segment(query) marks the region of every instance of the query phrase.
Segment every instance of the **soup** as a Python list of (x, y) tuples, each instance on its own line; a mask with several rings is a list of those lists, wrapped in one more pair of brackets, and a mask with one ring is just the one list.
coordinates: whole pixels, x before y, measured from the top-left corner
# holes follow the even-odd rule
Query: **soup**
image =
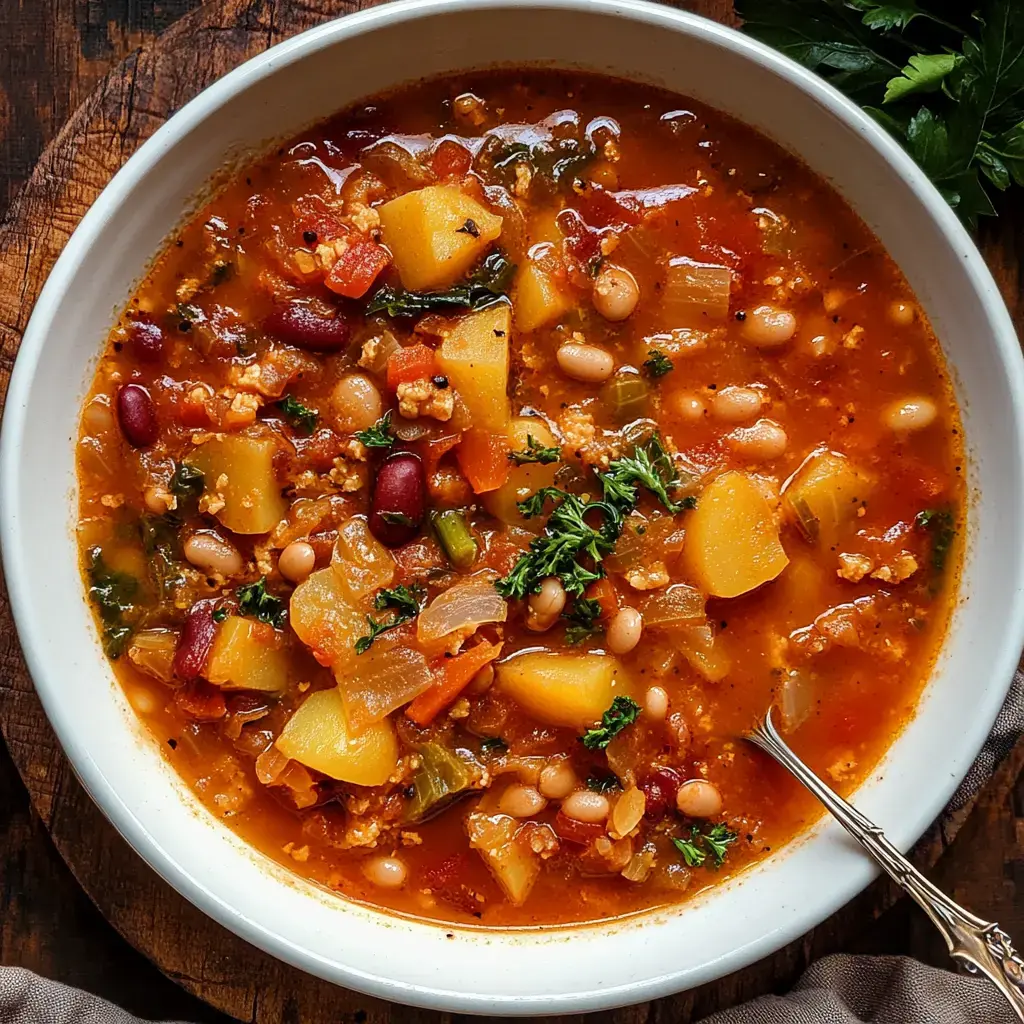
[(840, 198), (798, 161), (741, 124), (680, 97), (602, 77), (536, 71), (424, 82), (346, 111), (231, 174), (167, 245), (113, 328), (82, 413), (78, 457), (82, 570), (105, 650), (129, 699), (175, 767), (213, 814), (271, 857), (348, 898), (443, 921), (504, 927), (601, 919), (685, 899), (784, 845), (819, 815), (810, 797), (739, 737), (773, 703), (790, 742), (838, 790), (853, 788), (907, 721), (943, 640), (956, 590), (964, 496), (959, 420), (939, 348), (898, 269)]

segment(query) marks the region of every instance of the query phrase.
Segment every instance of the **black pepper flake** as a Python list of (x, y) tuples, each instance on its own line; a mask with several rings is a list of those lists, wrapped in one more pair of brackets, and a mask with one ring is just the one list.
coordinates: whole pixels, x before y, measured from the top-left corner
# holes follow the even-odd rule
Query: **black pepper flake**
[(245, 181), (247, 186), (251, 186), (252, 185), (252, 181), (251, 177), (246, 177)]
[(412, 799), (415, 795), (415, 786), (411, 785), (406, 787), (403, 791), (403, 796), (407, 799)]
[(495, 329), (493, 332), (494, 336), (499, 337), (504, 337), (506, 332), (502, 330)]
[(184, 242), (182, 239), (178, 239), (175, 243), (176, 247), (180, 248), (184, 246)]
[(177, 740), (173, 738), (169, 738), (167, 742), (169, 747), (173, 750), (177, 748)]
[(187, 333), (191, 331), (192, 326), (190, 322), (186, 320), (182, 319), (178, 325), (178, 330), (183, 333)]
[(318, 238), (317, 232), (310, 230), (304, 230), (302, 238), (307, 245), (316, 245)]
[(717, 385), (713, 383), (708, 385), (709, 390), (715, 390), (717, 389)]
[(121, 352), (123, 348), (123, 344), (120, 342), (113, 342), (113, 348), (115, 352)]
[(745, 320), (747, 315), (746, 312), (741, 310), (736, 312), (735, 317), (736, 320), (741, 322)]
[(244, 235), (245, 233), (245, 227), (240, 225), (237, 230), (238, 235)]
[(449, 381), (447, 377), (442, 375), (437, 375), (432, 378), (432, 384), (439, 389), (447, 389), (449, 386)]
[(456, 229), (456, 233), (465, 233), (475, 238), (479, 238), (480, 234), (479, 226), (471, 219), (467, 218), (462, 227)]

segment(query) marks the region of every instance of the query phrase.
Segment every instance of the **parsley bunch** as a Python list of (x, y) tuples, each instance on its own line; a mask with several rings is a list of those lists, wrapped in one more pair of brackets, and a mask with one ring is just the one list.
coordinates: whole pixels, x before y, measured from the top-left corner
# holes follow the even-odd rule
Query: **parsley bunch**
[(728, 847), (737, 840), (738, 835), (730, 830), (724, 823), (717, 823), (706, 832), (695, 826), (691, 830), (689, 838), (672, 838), (672, 842), (682, 855), (687, 867), (697, 867), (703, 865), (709, 853), (715, 867), (721, 867), (728, 851)]
[(975, 227), (978, 216), (995, 215), (990, 192), (1024, 184), (1024, 7), (1019, 0), (977, 0), (977, 4), (957, 4), (944, 0), (737, 0), (736, 6), (748, 32), (811, 69), (859, 103), (903, 144), (966, 224)]

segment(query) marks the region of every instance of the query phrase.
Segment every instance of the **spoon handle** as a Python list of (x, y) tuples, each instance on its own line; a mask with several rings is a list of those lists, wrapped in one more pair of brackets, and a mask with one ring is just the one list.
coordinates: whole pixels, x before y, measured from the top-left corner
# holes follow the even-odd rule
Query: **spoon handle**
[(825, 784), (787, 745), (776, 730), (769, 710), (765, 718), (746, 738), (769, 754), (787, 769), (809, 790), (815, 795), (897, 884), (919, 904), (944, 937), (952, 957), (961, 962), (970, 973), (982, 973), (1002, 992), (1020, 1020), (1024, 1021), (1024, 962), (1015, 950), (1008, 935), (995, 923), (986, 922), (958, 905), (923, 876), (888, 840), (881, 829)]

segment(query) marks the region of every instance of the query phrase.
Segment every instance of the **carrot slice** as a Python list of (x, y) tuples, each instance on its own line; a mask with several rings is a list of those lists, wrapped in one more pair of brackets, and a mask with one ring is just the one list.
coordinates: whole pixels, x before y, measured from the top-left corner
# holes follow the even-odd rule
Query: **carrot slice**
[(464, 436), (456, 451), (456, 455), (459, 465), (472, 487), (475, 493), (479, 494), (499, 488), (506, 481), (510, 468), (509, 458), (510, 446), (506, 433), (493, 433), (481, 430), (470, 430)]
[(418, 344), (413, 346), (394, 350), (387, 363), (387, 384), (389, 389), (395, 390), (400, 384), (431, 377), (435, 374), (435, 352), (426, 345)]
[(502, 643), (495, 644), (485, 641), (451, 659), (445, 659), (440, 669), (441, 679), (429, 689), (415, 698), (406, 708), (406, 716), (421, 727), (429, 725), (438, 714), (455, 700), (480, 669), (498, 657), (502, 648)]
[(364, 296), (382, 270), (390, 263), (391, 257), (389, 252), (383, 247), (371, 241), (361, 240), (352, 243), (341, 253), (325, 279), (326, 286), (336, 293), (349, 298), (360, 298)]

